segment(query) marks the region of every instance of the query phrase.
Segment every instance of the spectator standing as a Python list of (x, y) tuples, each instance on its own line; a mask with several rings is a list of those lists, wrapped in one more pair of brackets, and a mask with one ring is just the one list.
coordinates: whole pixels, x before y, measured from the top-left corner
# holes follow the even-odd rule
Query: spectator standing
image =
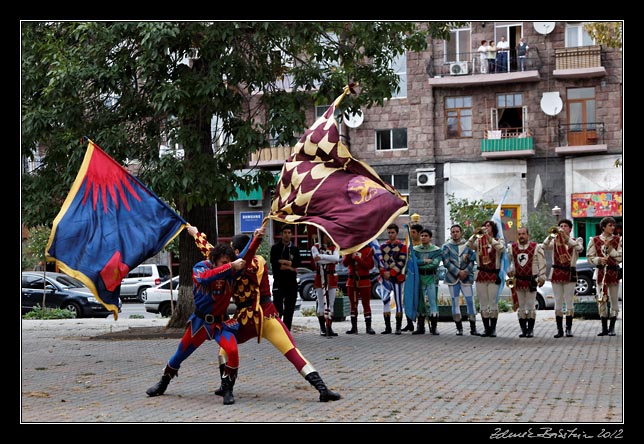
[(507, 42), (505, 36), (502, 36), (500, 41), (496, 44), (497, 52), (497, 72), (508, 72), (508, 62), (509, 42)]
[(297, 278), (297, 269), (302, 264), (298, 247), (291, 241), (294, 233), (294, 226), (286, 224), (282, 226), (281, 233), (281, 241), (272, 246), (270, 252), (270, 260), (274, 278), (273, 287), (273, 302), (281, 318), (290, 331), (298, 293)]
[(486, 51), (488, 66), (488, 73), (494, 73), (496, 70), (496, 64), (497, 48), (494, 41), (492, 39), (486, 47)]
[(482, 39), (481, 44), (478, 48), (480, 65), (480, 71), (483, 75), (484, 74), (488, 72), (487, 49), (487, 41)]
[(519, 67), (520, 71), (525, 71), (526, 63), (529, 47), (524, 38), (522, 37), (517, 47), (517, 54), (519, 62)]

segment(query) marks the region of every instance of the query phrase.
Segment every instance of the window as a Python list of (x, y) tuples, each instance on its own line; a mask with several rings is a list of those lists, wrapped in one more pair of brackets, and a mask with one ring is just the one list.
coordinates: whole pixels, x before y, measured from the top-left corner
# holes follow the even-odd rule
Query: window
[(466, 96), (464, 97), (448, 97), (445, 99), (446, 123), (447, 134), (446, 139), (472, 138), (472, 96)]
[[(409, 197), (409, 176), (406, 174), (384, 174), (380, 176), (383, 181), (393, 186), (401, 195)], [(403, 214), (409, 214), (408, 213)]]
[(595, 111), (596, 107), (595, 96), (595, 89), (591, 87), (589, 88), (572, 88), (567, 90), (568, 123), (570, 123), (570, 132), (589, 130), (595, 130)]
[(399, 78), (398, 91), (392, 91), (392, 98), (403, 98), (407, 97), (407, 83), (406, 60), (406, 54), (402, 54), (394, 58), (391, 63), (391, 67)]
[(407, 128), (397, 128), (396, 129), (386, 130), (376, 130), (376, 150), (407, 149)]
[(565, 43), (565, 47), (571, 47), (590, 46), (595, 44), (593, 40), (588, 33), (588, 32), (583, 29), (583, 23), (574, 23), (566, 25)]
[(216, 204), (217, 228), (217, 242), (230, 242), (235, 233), (235, 225), (234, 202), (220, 202)]
[(491, 109), (490, 120), (490, 129), (495, 130), (500, 129), (504, 132), (503, 137), (515, 137), (525, 133), (527, 124), (527, 107), (523, 105), (522, 93), (508, 93), (506, 94), (498, 94), (496, 98), (496, 108)]
[(471, 58), (471, 30), (469, 28), (459, 29), (450, 31), (450, 40), (444, 42), (444, 62), (447, 63), (461, 61), (469, 61)]

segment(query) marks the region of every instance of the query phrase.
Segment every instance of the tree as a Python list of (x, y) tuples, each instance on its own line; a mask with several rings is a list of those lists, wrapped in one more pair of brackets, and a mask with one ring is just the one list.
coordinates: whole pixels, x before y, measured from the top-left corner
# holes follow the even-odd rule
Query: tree
[(473, 235), (476, 229), (482, 226), (485, 221), (491, 219), (496, 208), (493, 201), (488, 201), (480, 199), (471, 201), (468, 199), (462, 199), (456, 198), (454, 194), (448, 194), (448, 201), (450, 220), (453, 224), (458, 224), (462, 227), (463, 233), (463, 238), (467, 239)]
[(584, 24), (584, 29), (597, 44), (605, 46), (609, 48), (616, 48), (621, 49), (623, 45), (623, 26), (621, 22), (593, 22)]
[[(246, 191), (273, 183), (271, 172), (261, 170), (245, 178), (234, 173), (247, 166), (249, 154), (269, 145), (271, 138), (288, 146), (306, 128), (305, 109), (312, 104), (329, 104), (350, 81), (360, 83), (360, 94), (345, 99), (344, 108), (381, 106), (398, 86), (399, 79), (390, 66), (395, 57), (407, 51), (425, 50), (429, 37), (449, 39), (450, 22), (320, 22), (22, 22), (21, 65), (22, 156), (33, 159), (35, 153), (45, 154), (38, 170), (22, 176), (22, 217), (25, 225), (51, 224), (63, 203), (83, 159), (85, 146), (78, 144), (82, 136), (88, 136), (117, 161), (137, 168), (140, 179), (163, 199), (175, 205), (184, 218), (217, 241), (212, 208), (216, 203), (229, 201), (237, 188)], [(180, 235), (181, 282), (190, 282), (191, 265), (201, 259), (187, 234)], [(179, 296), (179, 314), (170, 321), (180, 324), (192, 309), (189, 287), (182, 287)], [(159, 156), (159, 146), (182, 147), (183, 155)]]

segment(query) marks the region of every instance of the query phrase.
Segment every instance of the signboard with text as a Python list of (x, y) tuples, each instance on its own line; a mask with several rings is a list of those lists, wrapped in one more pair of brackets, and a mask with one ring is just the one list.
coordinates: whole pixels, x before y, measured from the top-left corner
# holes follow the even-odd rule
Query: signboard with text
[(261, 227), (263, 219), (263, 211), (253, 211), (251, 212), (240, 212), (240, 231), (243, 233), (253, 233), (257, 229)]
[(622, 192), (589, 192), (587, 193), (573, 193), (571, 196), (571, 213), (573, 218), (588, 217), (603, 217), (607, 216), (622, 217)]

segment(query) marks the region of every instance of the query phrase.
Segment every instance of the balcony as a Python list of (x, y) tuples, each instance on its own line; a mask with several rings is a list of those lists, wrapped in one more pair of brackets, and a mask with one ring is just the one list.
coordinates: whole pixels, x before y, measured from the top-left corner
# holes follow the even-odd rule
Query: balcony
[(592, 122), (590, 123), (559, 124), (558, 131), (558, 145), (555, 149), (555, 153), (559, 155), (563, 155), (607, 152), (607, 144), (605, 144), (605, 128), (603, 122)]
[(606, 76), (606, 71), (601, 62), (601, 46), (598, 45), (579, 47), (555, 49), (555, 69), (553, 72), (553, 76), (560, 79), (571, 78), (585, 78), (602, 77)]
[(277, 147), (265, 147), (256, 152), (251, 154), (249, 164), (263, 167), (280, 166), (287, 160), (291, 153), (293, 148), (291, 147), (286, 147), (281, 146)]
[(481, 155), (486, 158), (530, 157), (535, 155), (533, 144), (534, 140), (530, 129), (516, 128), (504, 128), (506, 129), (490, 130), (484, 131), (484, 138), (481, 142)]
[(447, 54), (439, 61), (431, 59), (426, 70), (430, 77), (428, 81), (431, 86), (437, 88), (451, 88), (475, 85), (483, 85), (534, 82), (540, 81), (539, 70), (542, 64), (538, 49), (531, 49), (527, 56), (522, 71), (515, 49), (510, 49), (505, 58), (497, 54), (497, 58), (489, 60), (481, 57), (479, 52), (452, 54)]

